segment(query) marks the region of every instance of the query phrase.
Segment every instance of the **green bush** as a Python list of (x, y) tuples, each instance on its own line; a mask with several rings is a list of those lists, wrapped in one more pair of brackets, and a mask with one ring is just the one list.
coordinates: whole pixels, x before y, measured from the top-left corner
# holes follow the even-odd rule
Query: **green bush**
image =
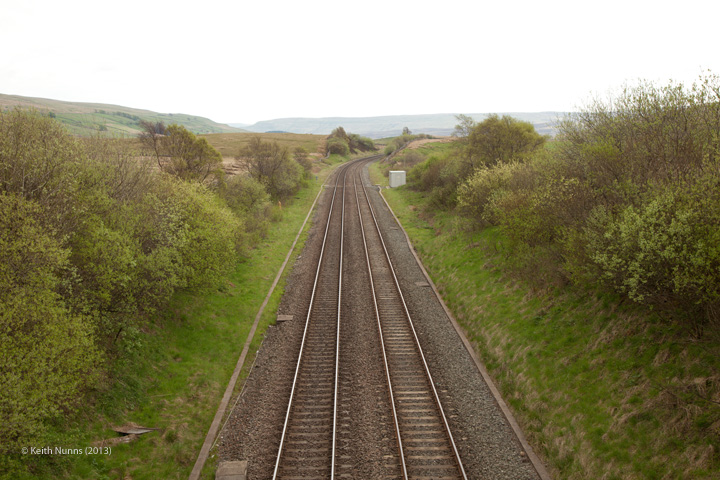
[(375, 144), (372, 139), (355, 134), (350, 134), (350, 149), (362, 152), (367, 152), (376, 150)]
[(120, 218), (109, 218), (96, 214), (86, 216), (69, 238), (66, 244), (71, 252), (68, 270), (70, 283), (67, 289), (68, 304), (76, 311), (83, 311), (95, 319), (97, 335), (105, 347), (110, 349), (119, 332), (135, 321), (140, 313), (138, 305), (143, 292), (137, 288), (137, 266), (140, 250), (129, 226), (119, 224)]
[(281, 146), (276, 142), (263, 142), (260, 137), (253, 137), (248, 146), (241, 151), (238, 156), (246, 165), (250, 176), (262, 184), (274, 200), (284, 200), (298, 191), (304, 183), (305, 172), (298, 162), (293, 160), (287, 148)]
[(469, 173), (480, 165), (490, 166), (500, 163), (522, 160), (528, 158), (532, 153), (543, 145), (547, 139), (536, 132), (534, 126), (530, 123), (506, 115), (500, 116), (493, 114), (483, 121), (472, 126), (468, 135), (464, 152), (464, 157), (469, 165)]
[(371, 138), (363, 137), (357, 134), (347, 133), (343, 127), (336, 127), (327, 138), (326, 143), (326, 152), (329, 154), (335, 154), (345, 156), (359, 152), (364, 152), (377, 150)]
[(675, 83), (660, 87), (648, 82), (626, 88), (618, 97), (609, 102), (595, 101), (582, 111), (565, 118), (559, 125), (561, 142), (558, 143), (559, 155), (567, 161), (575, 162), (584, 176), (598, 189), (629, 181), (642, 186), (651, 181), (669, 181), (680, 178), (701, 169), (703, 162), (716, 160), (720, 151), (720, 76), (707, 74), (689, 88)]
[(490, 210), (489, 216), (497, 219), (512, 241), (524, 243), (531, 246), (546, 244), (556, 244), (561, 242), (564, 230), (573, 224), (568, 225), (563, 206), (570, 205), (574, 198), (583, 195), (583, 187), (576, 178), (550, 178), (531, 190), (518, 189), (494, 196)]
[(140, 289), (144, 292), (143, 307), (150, 312), (165, 304), (176, 289), (185, 288), (212, 287), (216, 285), (222, 275), (234, 266), (238, 251), (243, 247), (242, 223), (220, 199), (201, 184), (183, 182), (168, 176), (163, 176), (158, 179), (154, 188), (145, 195), (141, 202), (136, 234), (143, 255), (138, 259)]
[(87, 177), (90, 170), (81, 145), (66, 132), (59, 122), (35, 113), (16, 110), (8, 114), (0, 114), (0, 191), (15, 193), (46, 208), (35, 213), (44, 217), (43, 220), (57, 229), (58, 235), (64, 235), (70, 233), (83, 213), (84, 207), (81, 200), (82, 191), (95, 183)]
[(0, 432), (0, 454), (16, 453), (20, 446), (30, 445), (43, 431), (43, 421), (75, 407), (80, 401), (85, 390), (94, 384), (99, 356), (94, 344), (94, 332), (92, 324), (82, 315), (70, 312), (57, 292), (58, 285), (63, 281), (61, 272), (68, 266), (69, 251), (62, 247), (52, 228), (42, 224), (42, 211), (39, 205), (16, 194), (0, 193), (0, 416), (4, 425)]
[(163, 146), (167, 156), (167, 162), (163, 164), (163, 170), (184, 180), (203, 182), (210, 180), (214, 182), (221, 181), (223, 174), (221, 167), (222, 161), (222, 155), (210, 145), (205, 138), (199, 138), (182, 126), (173, 124), (167, 127), (166, 135), (163, 139)]
[(348, 143), (344, 139), (340, 138), (333, 137), (328, 139), (326, 143), (326, 152), (329, 154), (335, 154), (343, 156), (346, 156), (350, 154), (350, 149)]
[(171, 191), (181, 210), (181, 222), (186, 230), (182, 240), (178, 246), (186, 271), (185, 285), (190, 288), (199, 288), (216, 287), (225, 275), (235, 267), (238, 252), (242, 249), (244, 242), (242, 236), (242, 222), (224, 203), (219, 197), (202, 185), (176, 181)]
[(142, 130), (138, 137), (143, 145), (152, 151), (158, 166), (161, 170), (187, 181), (207, 182), (213, 184), (222, 183), (224, 177), (221, 154), (207, 142), (206, 138), (199, 138), (183, 126), (174, 124), (165, 127), (164, 123), (160, 122), (154, 123), (143, 120), (140, 124)]
[(597, 267), (603, 279), (635, 301), (667, 307), (717, 314), (720, 303), (720, 177), (714, 173), (688, 183), (684, 182), (671, 186), (654, 187), (640, 207), (630, 205), (615, 214), (601, 206), (595, 210), (584, 233), (589, 257)]
[[(491, 221), (485, 212), (485, 207), (495, 186), (500, 187), (509, 177), (503, 180), (503, 176), (510, 175), (510, 171), (500, 170), (493, 172), (490, 167), (507, 163), (518, 164), (522, 161), (526, 161), (545, 144), (546, 138), (539, 135), (531, 124), (506, 116), (491, 115), (488, 119), (478, 124), (473, 122), (457, 128), (468, 133), (455, 151), (439, 157), (435, 155), (416, 167), (409, 173), (409, 183), (418, 190), (430, 192), (434, 204), (442, 208), (453, 208), (458, 201), (458, 196), (463, 197), (462, 209), (465, 215), (480, 223)], [(478, 169), (483, 171), (474, 180), (470, 180)], [(471, 185), (460, 187), (468, 181)], [(517, 165), (510, 168), (517, 170)]]
[(311, 176), (312, 162), (310, 158), (306, 149), (300, 146), (295, 148), (293, 155), (295, 160), (303, 169), (305, 173), (305, 177), (308, 178)]
[[(244, 219), (254, 219), (253, 230), (261, 232), (269, 197), (260, 184), (248, 178), (232, 185), (224, 199), (193, 176), (154, 173), (120, 142), (101, 139), (76, 139), (66, 133), (55, 121), (35, 113), (18, 111), (0, 115), (0, 415), (3, 419), (0, 440), (3, 449), (38, 443), (46, 421), (67, 414), (92, 391), (99, 388), (103, 370), (127, 353), (127, 348), (178, 289), (215, 288), (229, 270), (235, 268), (237, 256), (251, 245)], [(291, 161), (294, 169), (301, 170), (297, 162)]]
[[(500, 210), (500, 199), (510, 191), (518, 190), (518, 177), (530, 170), (527, 165), (516, 162), (500, 164), (493, 167), (482, 167), (477, 169), (469, 179), (458, 187), (458, 203), (459, 213), (472, 220), (479, 226), (494, 225), (499, 223), (497, 216)], [(533, 185), (521, 185), (527, 189)]]
[(253, 244), (265, 236), (269, 227), (270, 197), (261, 184), (250, 176), (236, 175), (228, 179), (225, 188), (221, 191), (221, 195), (229, 207), (244, 223), (249, 242)]
[[(718, 318), (720, 290), (719, 236), (720, 174), (720, 77), (709, 75), (688, 89), (675, 84), (660, 88), (647, 83), (628, 89), (610, 103), (595, 102), (586, 110), (568, 117), (561, 123), (559, 138), (543, 149), (534, 150), (531, 156), (521, 156), (523, 162), (477, 168), (458, 189), (459, 211), (479, 225), (499, 225), (510, 240), (513, 257), (528, 266), (541, 264), (564, 278), (595, 287), (599, 281), (636, 302), (661, 307), (702, 320)], [(435, 188), (444, 171), (428, 163), (413, 177), (423, 188)], [(468, 146), (459, 162), (473, 160), (474, 151)], [(456, 175), (461, 180), (468, 166), (461, 163)], [(475, 126), (467, 142), (480, 135)], [(487, 158), (505, 158), (496, 153)], [(529, 276), (537, 274), (525, 269)]]

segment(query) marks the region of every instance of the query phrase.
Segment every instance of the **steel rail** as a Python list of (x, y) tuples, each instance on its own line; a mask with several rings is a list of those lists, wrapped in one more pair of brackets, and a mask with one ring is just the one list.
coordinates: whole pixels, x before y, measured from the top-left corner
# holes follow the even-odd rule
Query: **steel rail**
[(392, 263), (373, 208), (368, 195), (367, 190), (361, 177), (361, 183), (366, 201), (372, 216), (374, 224), (382, 245), (385, 258), (387, 262), (391, 273), (409, 325), (413, 335), (418, 352), (423, 364), (425, 373), (432, 392), (438, 410), (441, 416), (449, 442), (451, 445), (454, 456), (463, 479), (467, 480), (467, 476), (458, 450), (451, 432), (449, 424), (440, 400), (430, 371), (416, 331), (394, 268)]
[[(292, 407), (303, 357), (311, 315), (313, 311), (313, 306), (317, 290), (318, 282), (322, 265), (331, 221), (333, 213), (336, 196), (341, 176), (344, 184), (348, 169), (350, 164), (343, 168), (342, 174), (338, 172), (329, 211), (322, 244), (318, 264), (316, 271), (302, 338), (299, 353), (287, 408), (273, 475), (273, 480), (277, 479), (287, 432), (291, 416)], [(335, 391), (334, 401), (333, 428), (332, 459), (334, 459), (335, 453), (335, 430), (337, 399), (337, 391)], [(340, 260), (340, 278), (342, 274), (342, 257)], [(337, 369), (336, 374), (335, 384), (337, 387)], [(343, 187), (343, 205), (344, 203), (344, 189)], [(339, 304), (338, 302), (338, 316), (339, 314)], [(337, 367), (337, 356), (336, 358), (336, 369)]]
[(337, 324), (336, 331), (335, 373), (334, 384), (333, 413), (332, 440), (331, 471), (330, 479), (334, 480), (335, 474), (336, 441), (337, 435), (337, 417), (338, 395), (340, 348), (341, 316), (342, 293), (343, 265), (344, 229), (345, 213), (346, 171), (350, 171), (352, 165), (344, 169), (343, 184), (343, 197), (341, 214), (339, 267), (338, 284)]
[(357, 208), (359, 217), (366, 261), (369, 276), (372, 295), (379, 336), (390, 400), (400, 460), (402, 475), (402, 480), (408, 480), (407, 467), (404, 454), (397, 411), (395, 406), (395, 402), (384, 338), (381, 325), (380, 315), (371, 266), (364, 226), (362, 221), (363, 217), (360, 208), (360, 202), (358, 194), (357, 184), (354, 177), (353, 179)]

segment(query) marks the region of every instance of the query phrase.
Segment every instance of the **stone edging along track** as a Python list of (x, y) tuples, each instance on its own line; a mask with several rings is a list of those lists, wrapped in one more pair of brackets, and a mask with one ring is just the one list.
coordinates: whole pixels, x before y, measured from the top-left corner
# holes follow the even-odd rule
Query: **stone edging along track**
[(543, 480), (550, 480), (551, 478), (544, 465), (527, 441), (520, 427), (483, 364), (480, 360), (466, 336), (442, 298), (430, 276), (424, 267), (415, 249), (409, 236), (382, 193), (382, 188), (378, 187), (378, 192), (384, 203), (404, 235), (408, 246), (411, 252), (446, 314), (486, 383), (499, 407), (502, 411), (513, 431), (517, 437), (525, 452), (539, 476)]

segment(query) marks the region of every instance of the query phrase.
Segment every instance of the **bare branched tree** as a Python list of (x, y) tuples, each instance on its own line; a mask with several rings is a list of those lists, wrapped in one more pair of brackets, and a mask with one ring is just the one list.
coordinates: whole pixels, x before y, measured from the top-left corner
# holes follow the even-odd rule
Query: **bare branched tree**
[(166, 135), (167, 131), (166, 127), (163, 122), (158, 122), (154, 123), (146, 120), (141, 120), (140, 122), (141, 132), (137, 135), (143, 145), (150, 149), (154, 152), (159, 167), (162, 168), (160, 160), (162, 145), (162, 138)]

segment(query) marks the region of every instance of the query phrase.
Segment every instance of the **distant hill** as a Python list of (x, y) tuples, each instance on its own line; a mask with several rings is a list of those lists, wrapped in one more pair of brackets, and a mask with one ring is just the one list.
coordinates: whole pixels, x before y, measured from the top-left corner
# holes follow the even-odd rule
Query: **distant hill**
[(79, 135), (92, 135), (101, 132), (110, 135), (135, 136), (139, 131), (139, 121), (144, 120), (154, 122), (163, 122), (167, 125), (172, 124), (178, 124), (197, 134), (242, 132), (246, 130), (215, 122), (207, 118), (183, 114), (166, 114), (145, 110), (106, 104), (71, 102), (39, 98), (0, 94), (0, 111), (7, 111), (17, 107), (32, 109), (47, 113), (66, 125), (70, 132)]
[[(336, 127), (341, 126), (347, 131), (376, 139), (400, 135), (404, 127), (408, 127), (413, 133), (424, 133), (440, 136), (451, 135), (457, 122), (456, 114), (427, 114), (423, 115), (406, 115), (367, 117), (336, 117), (314, 118), (286, 118), (262, 121), (251, 125), (242, 124), (244, 129), (254, 132), (260, 132), (281, 131), (285, 132), (327, 135)], [(499, 116), (505, 114), (533, 124), (539, 133), (555, 135), (554, 123), (566, 113), (562, 112), (522, 112), (508, 113), (498, 112)], [(480, 122), (487, 117), (489, 113), (465, 114)], [(229, 124), (236, 127), (241, 124)]]

